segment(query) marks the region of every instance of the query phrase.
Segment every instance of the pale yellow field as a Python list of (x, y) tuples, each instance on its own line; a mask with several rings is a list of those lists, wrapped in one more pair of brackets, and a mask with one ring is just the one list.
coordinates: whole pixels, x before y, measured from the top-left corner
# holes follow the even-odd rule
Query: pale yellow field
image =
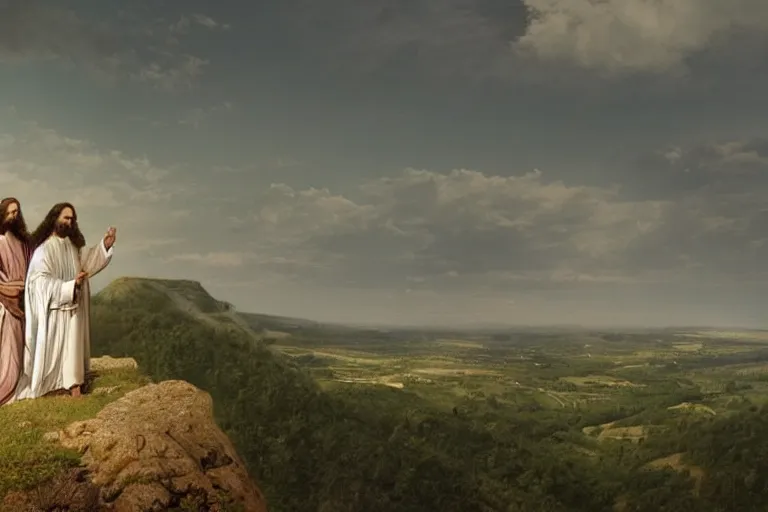
[(398, 381), (398, 376), (385, 376), (387, 377), (373, 378), (342, 378), (334, 379), (339, 382), (359, 384), (382, 385), (399, 389), (404, 388), (404, 384)]
[(564, 377), (561, 379), (581, 387), (599, 385), (609, 387), (642, 387), (645, 385), (635, 384), (629, 381), (614, 378), (609, 376), (599, 375), (590, 375), (583, 377)]
[(412, 373), (415, 373), (427, 375), (443, 376), (462, 375), (487, 375), (485, 376), (501, 375), (499, 372), (491, 370), (467, 367), (432, 367), (428, 368), (416, 368), (411, 370)]
[(395, 364), (399, 361), (394, 358), (380, 358), (370, 357), (370, 354), (364, 353), (357, 353), (350, 351), (346, 351), (345, 353), (322, 351), (315, 351), (317, 350), (308, 352), (316, 356), (331, 358), (350, 363), (354, 363), (360, 365), (380, 365)]
[(615, 439), (622, 440), (629, 440), (635, 442), (637, 442), (646, 437), (647, 433), (645, 427), (641, 426), (632, 426), (628, 427), (614, 427), (604, 428), (598, 436), (599, 440)]
[(466, 340), (456, 339), (439, 339), (434, 342), (438, 346), (450, 348), (471, 349), (481, 349), (485, 348), (483, 344), (479, 342), (475, 342)]
[(699, 331), (699, 332), (680, 334), (678, 335), (693, 338), (728, 339), (750, 341), (763, 341), (768, 342), (768, 331)]
[(677, 351), (688, 352), (695, 352), (702, 349), (704, 345), (703, 343), (676, 343), (672, 345)]
[(668, 410), (685, 410), (693, 412), (700, 412), (709, 414), (716, 415), (716, 412), (711, 408), (707, 406), (702, 404), (698, 404), (683, 402), (683, 403), (673, 406), (668, 407)]
[(599, 425), (583, 427), (582, 432), (588, 436), (593, 436), (600, 430), (597, 439), (603, 441), (610, 439), (615, 440), (628, 440), (637, 442), (647, 436), (647, 429), (642, 426), (614, 427), (615, 422), (611, 422)]

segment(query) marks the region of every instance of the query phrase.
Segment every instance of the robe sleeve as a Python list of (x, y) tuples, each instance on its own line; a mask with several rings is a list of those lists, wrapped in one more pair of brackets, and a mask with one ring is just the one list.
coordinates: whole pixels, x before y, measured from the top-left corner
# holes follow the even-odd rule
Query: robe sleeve
[[(6, 275), (1, 260), (0, 262), (0, 305), (4, 306), (7, 309), (12, 306), (9, 304), (18, 300), (19, 293), (13, 294), (14, 288), (17, 292), (19, 288), (17, 285), (15, 288)], [(21, 287), (23, 288), (23, 282), (20, 282)]]
[(81, 267), (83, 271), (88, 273), (90, 278), (97, 274), (105, 268), (111, 260), (114, 247), (111, 247), (107, 250), (102, 239), (97, 245), (82, 249), (80, 255)]

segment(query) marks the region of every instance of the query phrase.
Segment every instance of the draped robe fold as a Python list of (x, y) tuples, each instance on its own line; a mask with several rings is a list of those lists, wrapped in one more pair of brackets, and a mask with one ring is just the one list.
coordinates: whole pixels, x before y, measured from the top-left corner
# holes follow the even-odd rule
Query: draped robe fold
[(113, 248), (107, 250), (102, 240), (95, 246), (78, 250), (69, 239), (52, 235), (36, 249), (31, 258), (26, 282), (25, 307), (27, 317), (25, 335), (24, 368), (16, 390), (16, 400), (39, 397), (56, 390), (69, 389), (76, 385), (82, 385), (89, 369), (90, 351), (90, 292), (88, 280), (84, 280), (79, 292), (75, 298), (75, 279), (79, 272), (85, 271), (92, 277), (105, 268), (111, 260)]
[(24, 330), (23, 295), (24, 285), (29, 259), (29, 248), (26, 242), (20, 240), (10, 232), (0, 235), (0, 405), (7, 403), (13, 398), (23, 364)]

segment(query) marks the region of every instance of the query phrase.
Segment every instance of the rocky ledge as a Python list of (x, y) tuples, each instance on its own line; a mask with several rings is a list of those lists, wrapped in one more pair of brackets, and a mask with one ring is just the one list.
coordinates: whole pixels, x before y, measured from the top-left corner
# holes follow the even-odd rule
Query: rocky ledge
[(105, 406), (94, 418), (76, 422), (49, 436), (50, 441), (78, 451), (82, 454), (83, 467), (63, 474), (50, 484), (27, 493), (20, 493), (6, 499), (4, 508), (18, 512), (40, 510), (40, 504), (45, 503), (45, 510), (137, 512), (171, 510), (265, 512), (267, 508), (263, 495), (249, 477), (243, 462), (227, 437), (217, 426), (213, 418), (213, 404), (209, 395), (184, 381), (165, 381), (142, 387)]

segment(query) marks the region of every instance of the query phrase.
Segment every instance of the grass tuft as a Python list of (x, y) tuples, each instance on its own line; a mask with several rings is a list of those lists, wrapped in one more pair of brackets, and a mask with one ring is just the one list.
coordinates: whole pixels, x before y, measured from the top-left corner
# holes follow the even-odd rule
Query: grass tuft
[[(80, 465), (80, 455), (75, 451), (62, 448), (57, 443), (48, 441), (44, 437), (47, 432), (55, 432), (74, 422), (93, 418), (105, 405), (116, 400), (128, 392), (147, 384), (149, 380), (134, 369), (118, 368), (102, 371), (94, 375), (90, 392), (79, 399), (63, 396), (54, 396), (17, 402), (0, 407), (0, 430), (3, 434), (0, 438), (0, 498), (13, 491), (26, 491), (50, 480), (64, 471)], [(111, 389), (112, 393), (100, 393), (98, 389)]]

